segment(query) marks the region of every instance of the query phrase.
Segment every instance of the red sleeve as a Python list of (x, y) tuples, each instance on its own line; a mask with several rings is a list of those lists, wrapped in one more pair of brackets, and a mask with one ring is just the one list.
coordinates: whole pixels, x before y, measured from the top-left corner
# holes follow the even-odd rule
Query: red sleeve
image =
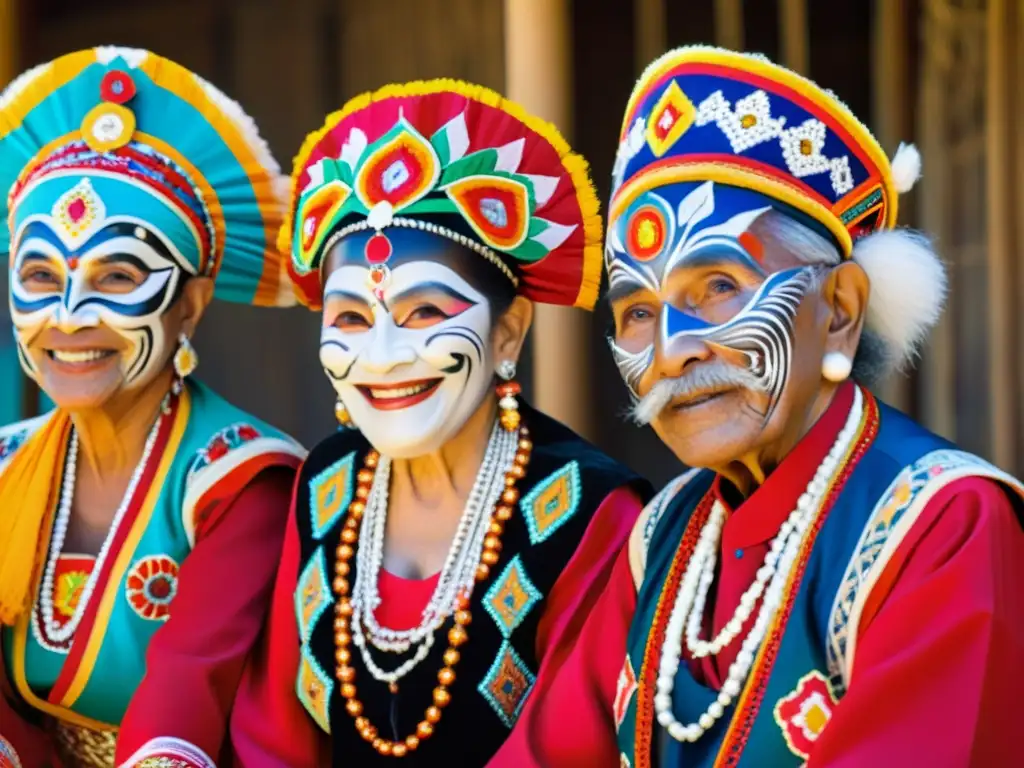
[(295, 691), (299, 664), (300, 644), (293, 597), (300, 568), (300, 549), (293, 497), (292, 507), (271, 604), (269, 622), (245, 669), (231, 718), (231, 737), (234, 756), (233, 768), (313, 768), (330, 762), (329, 739), (318, 727), (299, 701)]
[(620, 768), (612, 708), (618, 676), (626, 655), (627, 636), (635, 606), (636, 596), (628, 559), (628, 548), (623, 545), (618, 553), (604, 590), (594, 602), (592, 611), (571, 646), (565, 648), (565, 660), (549, 675), (543, 666), (526, 705), (509, 738), (489, 764), (489, 768), (565, 768), (569, 766), (586, 766), (590, 768)]
[(883, 573), (881, 587), (892, 586), (859, 634), (850, 687), (820, 738), (807, 764), (813, 768), (858, 768), (875, 765), (1002, 766), (1020, 763), (1020, 692), (1024, 685), (1024, 533), (1005, 489), (989, 479), (967, 478), (950, 484), (932, 499)]
[(247, 656), (260, 631), (265, 616), (284, 531), (294, 469), (277, 467), (260, 472), (237, 496), (224, 503), (225, 509), (216, 511), (216, 521), (205, 530), (181, 566), (171, 617), (153, 636), (147, 652), (147, 673), (132, 699), (121, 725), (117, 748), (118, 765), (151, 740), (168, 740), (194, 746), (216, 761), (225, 738), (228, 717)]

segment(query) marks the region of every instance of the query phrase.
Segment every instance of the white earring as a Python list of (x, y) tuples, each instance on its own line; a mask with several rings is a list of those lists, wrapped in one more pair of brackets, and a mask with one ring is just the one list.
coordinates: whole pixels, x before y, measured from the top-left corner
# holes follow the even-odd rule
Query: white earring
[(516, 362), (507, 359), (500, 362), (497, 367), (496, 370), (498, 377), (505, 381), (509, 381), (515, 377), (516, 373)]
[(834, 383), (838, 383), (846, 380), (850, 375), (852, 371), (852, 361), (846, 354), (836, 351), (825, 353), (822, 363), (822, 376), (827, 380)]

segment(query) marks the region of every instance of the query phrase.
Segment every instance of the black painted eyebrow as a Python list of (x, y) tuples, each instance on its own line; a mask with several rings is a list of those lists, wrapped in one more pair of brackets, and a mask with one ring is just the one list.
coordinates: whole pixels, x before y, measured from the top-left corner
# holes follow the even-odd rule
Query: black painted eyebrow
[(324, 300), (334, 297), (338, 297), (352, 300), (366, 306), (369, 306), (369, 302), (363, 297), (358, 294), (348, 291), (339, 289), (337, 290), (331, 290), (324, 295)]
[(463, 295), (453, 288), (443, 283), (432, 281), (414, 285), (389, 299), (392, 305), (407, 299), (412, 296), (429, 291), (436, 291), (456, 300), (475, 306), (477, 302)]

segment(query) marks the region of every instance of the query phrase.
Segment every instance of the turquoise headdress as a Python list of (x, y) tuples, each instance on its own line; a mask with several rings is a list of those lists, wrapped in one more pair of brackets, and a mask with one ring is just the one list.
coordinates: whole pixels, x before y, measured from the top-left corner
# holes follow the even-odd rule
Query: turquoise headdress
[(11, 251), (24, 225), (33, 221), (46, 220), (70, 255), (106, 225), (140, 220), (157, 233), (189, 273), (216, 277), (215, 297), (229, 301), (269, 306), (294, 303), (285, 263), (275, 245), (287, 195), (287, 182), (253, 123), (240, 106), (203, 79), (178, 64), (144, 50), (103, 46), (66, 55), (22, 74), (0, 96), (0, 189), (8, 228), (0, 228), (0, 252)]

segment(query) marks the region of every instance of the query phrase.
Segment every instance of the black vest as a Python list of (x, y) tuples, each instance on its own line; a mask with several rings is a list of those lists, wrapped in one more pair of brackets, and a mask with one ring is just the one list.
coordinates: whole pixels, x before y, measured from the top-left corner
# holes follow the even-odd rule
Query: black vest
[[(301, 545), (301, 577), (296, 597), (316, 582), (329, 593), (305, 628), (300, 610), (300, 631), (305, 641), (302, 655), (313, 662), (324, 689), (335, 766), (484, 766), (507, 737), (531, 689), (539, 665), (534, 641), (548, 594), (575, 551), (597, 508), (612, 491), (626, 484), (636, 488), (645, 502), (650, 495), (650, 485), (560, 424), (523, 404), (521, 412), (534, 444), (526, 475), (518, 485), (522, 497), (502, 536), (501, 558), (486, 581), (476, 583), (472, 599), (468, 642), (461, 647), (455, 682), (449, 688), (451, 699), (432, 735), (401, 760), (380, 756), (358, 733), (334, 678), (333, 596), (328, 585), (333, 581), (334, 555), (355, 480), (369, 445), (358, 431), (341, 432), (318, 444), (305, 462), (295, 504)], [(451, 618), (437, 632), (430, 654), (401, 681), (399, 694), (393, 694), (365, 670), (358, 650), (352, 646), (352, 663), (357, 672), (358, 696), (368, 717), (383, 738), (399, 741), (414, 733), (437, 687)], [(394, 669), (412, 654), (388, 654), (369, 648), (381, 668)], [(355, 558), (348, 580), (355, 584)]]

